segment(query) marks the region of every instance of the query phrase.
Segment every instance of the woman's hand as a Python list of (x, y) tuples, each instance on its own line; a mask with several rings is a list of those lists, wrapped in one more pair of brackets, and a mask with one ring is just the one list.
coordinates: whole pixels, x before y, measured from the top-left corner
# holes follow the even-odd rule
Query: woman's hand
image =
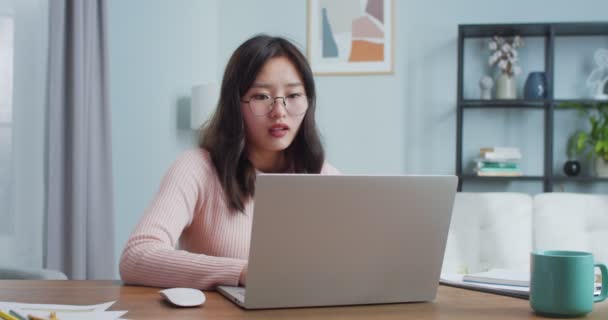
[(246, 282), (248, 266), (248, 264), (246, 264), (241, 272), (239, 279), (239, 285), (241, 286), (245, 286)]

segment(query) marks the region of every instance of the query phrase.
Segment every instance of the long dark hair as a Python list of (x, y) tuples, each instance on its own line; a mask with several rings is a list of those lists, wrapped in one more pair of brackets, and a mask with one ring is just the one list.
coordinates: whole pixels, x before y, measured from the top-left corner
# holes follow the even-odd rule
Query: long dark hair
[(278, 57), (286, 57), (295, 67), (302, 79), (309, 105), (300, 127), (292, 143), (285, 151), (286, 159), (295, 173), (320, 173), (324, 160), (324, 151), (315, 121), (315, 108), (316, 96), (313, 75), (307, 60), (294, 44), (283, 38), (264, 35), (258, 35), (246, 41), (238, 47), (231, 57), (225, 69), (217, 108), (211, 120), (203, 126), (199, 138), (199, 146), (209, 152), (223, 190), (227, 204), (232, 210), (244, 211), (244, 202), (255, 194), (255, 169), (249, 160), (245, 151), (246, 133), (241, 112), (241, 99), (253, 84), (258, 74), (268, 60)]

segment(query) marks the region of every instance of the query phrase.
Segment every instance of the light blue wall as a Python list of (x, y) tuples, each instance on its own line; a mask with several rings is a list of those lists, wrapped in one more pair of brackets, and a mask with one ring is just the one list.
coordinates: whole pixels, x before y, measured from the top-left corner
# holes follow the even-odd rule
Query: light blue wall
[(162, 175), (180, 151), (192, 147), (195, 143), (194, 131), (189, 129), (189, 95), (193, 85), (213, 80), (216, 76), (217, 42), (217, 9), (215, 1), (184, 0), (177, 1), (161, 0), (109, 0), (108, 4), (109, 20), (110, 101), (112, 109), (113, 158), (114, 178), (116, 233), (116, 256), (118, 257), (126, 240), (156, 191)]
[[(115, 186), (116, 193), (117, 255), (157, 188), (160, 178), (178, 153), (194, 144), (191, 132), (178, 126), (178, 110), (185, 110), (190, 87), (195, 83), (219, 78), (230, 54), (242, 41), (256, 33), (264, 32), (288, 37), (306, 49), (306, 1), (261, 0), (183, 1), (156, 0), (109, 0), (111, 96), (113, 118)], [(598, 0), (577, 3), (567, 0), (523, 1), (500, 2), (480, 0), (444, 1), (436, 0), (395, 1), (395, 70), (394, 75), (317, 77), (318, 99), (318, 120), (330, 161), (346, 173), (383, 173), (454, 174), (455, 158), (456, 50), (457, 25), (466, 23), (590, 21), (606, 20), (608, 1)], [(521, 147), (528, 156), (542, 149), (542, 139), (537, 135), (543, 123), (536, 119), (539, 115), (513, 114), (504, 117), (521, 125), (514, 125), (501, 120), (497, 128), (490, 125), (465, 133), (473, 137), (482, 135), (490, 145), (503, 138), (505, 143), (512, 141), (527, 141)], [(529, 167), (536, 172), (542, 160), (537, 157), (530, 157)], [(478, 82), (478, 75), (472, 75), (470, 81)], [(480, 121), (488, 117), (480, 114)]]
[[(405, 49), (401, 33), (405, 20), (398, 17), (405, 11), (398, 4), (397, 10), (395, 74), (376, 76), (359, 76), (315, 77), (318, 95), (317, 105), (318, 109), (317, 118), (324, 140), (329, 160), (341, 170), (348, 173), (400, 173), (406, 170), (404, 146), (405, 129), (403, 121), (405, 115), (404, 100), (404, 61), (400, 55)], [(307, 1), (260, 0), (255, 1), (225, 0), (219, 2), (220, 30), (220, 61), (224, 64), (233, 50), (244, 40), (254, 34), (263, 32), (287, 37), (299, 44), (304, 53), (306, 49)], [(233, 10), (236, 6), (243, 10)]]

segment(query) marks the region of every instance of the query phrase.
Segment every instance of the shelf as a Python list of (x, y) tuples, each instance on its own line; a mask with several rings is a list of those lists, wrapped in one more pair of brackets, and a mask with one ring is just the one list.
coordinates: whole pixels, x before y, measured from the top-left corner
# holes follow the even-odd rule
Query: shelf
[(555, 108), (556, 106), (555, 110), (560, 110), (560, 109), (564, 110), (571, 109), (575, 109), (571, 107), (558, 108), (560, 107), (558, 106), (564, 103), (575, 103), (596, 105), (599, 104), (604, 104), (608, 105), (608, 100), (604, 100), (584, 99), (557, 99), (559, 100), (554, 100)]
[(466, 99), (459, 103), (462, 108), (523, 108), (544, 109), (547, 104), (547, 100), (523, 100), (519, 99), (511, 100), (499, 100), (495, 99), (491, 100), (478, 100)]
[[(573, 119), (572, 123), (568, 122), (564, 128), (569, 130), (582, 125), (582, 121), (570, 113), (577, 107), (560, 107), (565, 103), (584, 105), (588, 107), (608, 106), (608, 100), (582, 99), (564, 92), (564, 88), (553, 85), (556, 81), (555, 66), (563, 66), (557, 60), (562, 52), (570, 53), (560, 45), (563, 41), (570, 46), (569, 41), (589, 41), (585, 38), (601, 36), (602, 41), (608, 38), (608, 21), (598, 22), (534, 23), (512, 24), (473, 24), (459, 25), (458, 30), (456, 136), (456, 174), (460, 177), (458, 190), (462, 192), (463, 186), (471, 182), (491, 184), (505, 183), (505, 187), (512, 188), (506, 182), (531, 181), (542, 184), (542, 192), (552, 192), (556, 184), (573, 184), (572, 187), (586, 188), (593, 183), (603, 184), (608, 181), (608, 177), (583, 176), (577, 177), (568, 177), (563, 174), (553, 175), (555, 144), (564, 137), (566, 132), (559, 131), (569, 118)], [(494, 117), (500, 121), (501, 117), (509, 117), (504, 121), (517, 121), (524, 117), (531, 119), (543, 118), (543, 128), (535, 127), (536, 132), (542, 130), (542, 136), (535, 136), (543, 139), (544, 145), (529, 156), (542, 161), (541, 173), (517, 177), (495, 177), (477, 176), (465, 163), (473, 149), (474, 145), (464, 147), (465, 143), (464, 126), (473, 122), (469, 120), (465, 121), (465, 117), (474, 116), (478, 119), (482, 116), (475, 111), (464, 112), (471, 109), (489, 110), (488, 114), (483, 114), (484, 118)], [(483, 59), (479, 61), (476, 50), (488, 50), (479, 45), (496, 35), (506, 37), (520, 36), (524, 38), (531, 38), (532, 49), (529, 58), (537, 58), (533, 64), (535, 70), (544, 70), (546, 78), (546, 98), (533, 100), (523, 98), (511, 100), (494, 99), (490, 100), (468, 99), (464, 97), (478, 98), (464, 80), (472, 79), (466, 70), (485, 73), (487, 62)], [(510, 133), (501, 131), (493, 134), (498, 137), (507, 134), (508, 138), (498, 139), (492, 136), (488, 137), (481, 136), (477, 143), (490, 146), (495, 139), (497, 143), (507, 140), (509, 144), (517, 145)], [(465, 68), (465, 56), (472, 55), (481, 65)], [(511, 112), (515, 109), (518, 117), (510, 118)], [(524, 136), (519, 135), (518, 140), (529, 139)], [(585, 37), (582, 39), (570, 39), (566, 37)], [(568, 49), (577, 51), (576, 47), (569, 46)], [(484, 133), (473, 131), (473, 134), (479, 135)], [(555, 99), (561, 93), (564, 98)], [(555, 142), (558, 133), (560, 140)], [(568, 73), (575, 72), (569, 69)], [(542, 55), (544, 60), (539, 60)]]
[(459, 26), (462, 35), (467, 38), (476, 37), (490, 37), (497, 35), (505, 37), (509, 37), (517, 35), (524, 36), (536, 36), (540, 37), (548, 35), (550, 30), (548, 25), (529, 23), (530, 24), (525, 23), (523, 24), (485, 24), (479, 25), (475, 24)]
[(479, 176), (472, 174), (465, 174), (467, 175), (462, 175), (461, 174), (460, 179), (467, 180), (506, 180), (504, 181), (519, 180), (537, 181), (541, 181), (545, 178), (541, 176), (505, 176), (507, 177), (499, 176)]
[(554, 176), (553, 179), (557, 182), (581, 182), (585, 183), (598, 182), (608, 182), (608, 177), (585, 176), (567, 177), (569, 176), (567, 176)]
[(606, 36), (608, 33), (608, 24), (605, 22), (587, 22), (583, 23), (559, 23), (553, 24), (553, 29), (555, 33), (555, 36)]
[(473, 38), (490, 37), (497, 35), (508, 37), (517, 35), (529, 37), (541, 37), (548, 36), (552, 30), (556, 36), (604, 36), (608, 34), (608, 23), (604, 22), (586, 22), (582, 23), (547, 23), (539, 24), (533, 23), (511, 24), (476, 24), (464, 25), (458, 26), (464, 38)]
[[(485, 100), (465, 99), (458, 104), (464, 109), (479, 108), (520, 108), (545, 109), (552, 101), (547, 99), (529, 100), (518, 99), (510, 100)], [(552, 100), (557, 110), (575, 109), (571, 107), (559, 108), (559, 105), (566, 103), (577, 103), (591, 105), (604, 104), (608, 105), (608, 100), (580, 99), (561, 99), (557, 100)]]

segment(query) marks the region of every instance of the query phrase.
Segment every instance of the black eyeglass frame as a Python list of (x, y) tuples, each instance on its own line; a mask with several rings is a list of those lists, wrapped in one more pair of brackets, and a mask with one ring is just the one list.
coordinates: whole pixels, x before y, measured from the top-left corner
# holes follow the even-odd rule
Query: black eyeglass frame
[(264, 116), (270, 113), (274, 108), (276, 103), (276, 99), (282, 99), (283, 101), (283, 105), (291, 116), (298, 116), (302, 115), (306, 113), (308, 109), (308, 104), (309, 106), (310, 102), (307, 95), (301, 95), (306, 99), (307, 103), (307, 106), (305, 110), (301, 113), (297, 114), (291, 114), (290, 109), (287, 105), (286, 101), (287, 97), (281, 96), (274, 97), (270, 97), (273, 101), (270, 105), (267, 112), (263, 114), (259, 114), (254, 112), (253, 108), (251, 106), (251, 100), (253, 100), (253, 97), (248, 100), (244, 100), (240, 101), (243, 103), (247, 103), (252, 113), (257, 116)]

